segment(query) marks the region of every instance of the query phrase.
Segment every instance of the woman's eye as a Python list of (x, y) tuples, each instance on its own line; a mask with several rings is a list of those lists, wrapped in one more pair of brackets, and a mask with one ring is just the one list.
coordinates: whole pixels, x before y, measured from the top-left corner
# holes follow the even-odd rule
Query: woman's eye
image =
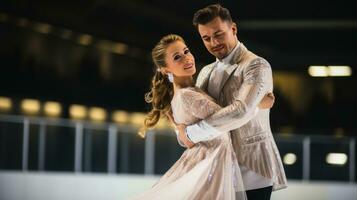
[(174, 55), (174, 60), (177, 60), (181, 58), (181, 56), (177, 55), (175, 57)]
[(189, 51), (188, 49), (184, 51), (184, 54), (186, 54), (190, 53), (190, 49)]

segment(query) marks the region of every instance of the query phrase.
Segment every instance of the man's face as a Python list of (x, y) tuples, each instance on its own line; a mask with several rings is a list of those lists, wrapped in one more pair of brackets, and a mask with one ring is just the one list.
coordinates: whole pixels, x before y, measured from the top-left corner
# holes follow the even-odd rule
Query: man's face
[(237, 29), (236, 24), (221, 20), (220, 16), (216, 18), (204, 25), (200, 24), (198, 26), (198, 30), (201, 37), (208, 51), (218, 59), (222, 59), (226, 57), (233, 49), (237, 43), (237, 36), (236, 38)]

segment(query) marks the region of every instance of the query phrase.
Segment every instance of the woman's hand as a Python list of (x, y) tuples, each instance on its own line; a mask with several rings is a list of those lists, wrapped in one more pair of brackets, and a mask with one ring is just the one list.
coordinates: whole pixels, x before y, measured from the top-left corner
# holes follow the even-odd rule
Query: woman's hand
[(172, 113), (173, 112), (170, 112), (166, 113), (167, 118), (169, 119), (171, 123), (175, 126), (175, 128), (178, 132), (178, 136), (180, 141), (188, 148), (192, 148), (195, 144), (188, 139), (186, 133), (186, 125), (182, 124), (176, 124), (176, 123), (173, 118)]
[(269, 109), (273, 107), (275, 101), (275, 97), (273, 93), (269, 93), (265, 95), (258, 106), (260, 110), (261, 109)]
[(177, 129), (179, 133), (178, 136), (180, 141), (188, 148), (192, 148), (195, 144), (188, 139), (186, 132), (186, 125), (180, 124), (178, 125), (176, 125), (176, 129)]

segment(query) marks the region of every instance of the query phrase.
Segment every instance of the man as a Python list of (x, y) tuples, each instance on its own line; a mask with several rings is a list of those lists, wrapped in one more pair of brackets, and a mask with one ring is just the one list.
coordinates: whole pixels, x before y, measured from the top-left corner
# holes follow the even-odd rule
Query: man
[(197, 29), (208, 51), (217, 58), (215, 62), (204, 67), (199, 74), (196, 85), (211, 96), (216, 99), (217, 103), (221, 105), (223, 109), (204, 120), (190, 126), (186, 127), (182, 125), (178, 126), (179, 136), (180, 139), (188, 148), (196, 143), (213, 139), (223, 133), (230, 131), (233, 145), (240, 165), (244, 184), (247, 196), (249, 200), (261, 200), (270, 199), (272, 190), (278, 190), (286, 187), (286, 179), (285, 174), (279, 153), (270, 129), (269, 114), (269, 109), (256, 111), (257, 106), (266, 93), (272, 92), (273, 86), (271, 67), (267, 61), (251, 52), (238, 40), (237, 33), (237, 26), (232, 20), (228, 10), (218, 4), (214, 4), (197, 11), (194, 15), (193, 20), (193, 24)]

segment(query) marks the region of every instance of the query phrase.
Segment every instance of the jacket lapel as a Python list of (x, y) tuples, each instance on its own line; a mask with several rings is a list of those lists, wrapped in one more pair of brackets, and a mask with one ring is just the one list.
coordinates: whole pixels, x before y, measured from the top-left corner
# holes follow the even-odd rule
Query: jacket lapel
[(247, 51), (246, 47), (242, 44), (244, 43), (240, 43), (238, 48), (236, 52), (234, 54), (232, 59), (229, 64), (226, 68), (222, 78), (221, 89), (220, 87), (219, 101), (221, 98), (221, 96), (223, 92), (223, 88), (225, 87), (227, 81), (232, 75), (239, 65), (241, 60)]

